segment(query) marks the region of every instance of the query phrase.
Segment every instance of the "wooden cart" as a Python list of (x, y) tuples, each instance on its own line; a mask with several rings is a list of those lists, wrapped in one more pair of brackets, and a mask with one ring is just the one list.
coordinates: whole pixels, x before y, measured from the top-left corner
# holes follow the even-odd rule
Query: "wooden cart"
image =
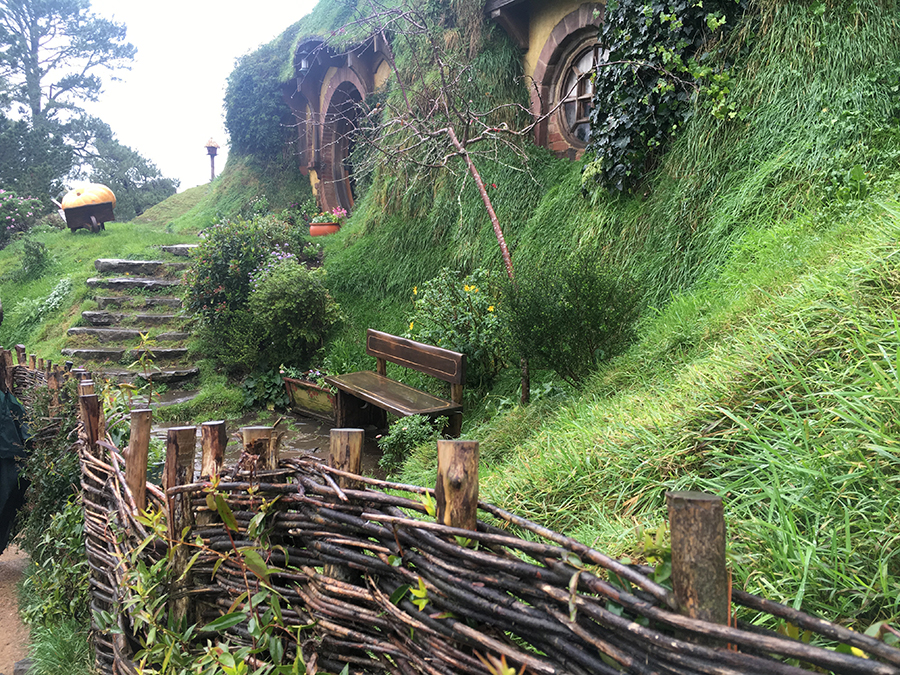
[(113, 202), (101, 202), (103, 203), (90, 204), (64, 209), (65, 216), (67, 225), (73, 232), (80, 228), (88, 228), (93, 233), (105, 228), (103, 223), (115, 220), (113, 209)]

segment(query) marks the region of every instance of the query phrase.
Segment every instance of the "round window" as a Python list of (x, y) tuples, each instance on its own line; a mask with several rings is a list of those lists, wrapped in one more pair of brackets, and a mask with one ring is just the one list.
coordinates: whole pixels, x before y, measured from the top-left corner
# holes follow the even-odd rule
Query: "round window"
[(559, 93), (561, 126), (571, 142), (581, 145), (586, 145), (590, 138), (589, 112), (591, 107), (594, 90), (592, 75), (605, 57), (597, 43), (578, 51), (561, 73)]

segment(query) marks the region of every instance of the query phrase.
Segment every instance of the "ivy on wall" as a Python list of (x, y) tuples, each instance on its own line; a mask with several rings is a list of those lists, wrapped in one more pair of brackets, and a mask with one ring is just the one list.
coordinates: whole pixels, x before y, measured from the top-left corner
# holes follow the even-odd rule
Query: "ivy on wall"
[[(601, 44), (608, 52), (607, 61), (597, 70), (592, 108), (590, 115), (591, 139), (588, 149), (596, 158), (586, 166), (585, 180), (592, 179), (611, 190), (629, 190), (644, 175), (657, 151), (690, 114), (691, 102), (703, 85), (705, 95), (715, 98), (723, 95), (723, 74), (702, 65), (701, 52), (710, 41), (726, 33), (746, 9), (747, 0), (677, 0), (648, 2), (644, 0), (609, 0), (600, 37)], [(727, 110), (720, 102), (713, 114), (735, 116), (739, 111)]]

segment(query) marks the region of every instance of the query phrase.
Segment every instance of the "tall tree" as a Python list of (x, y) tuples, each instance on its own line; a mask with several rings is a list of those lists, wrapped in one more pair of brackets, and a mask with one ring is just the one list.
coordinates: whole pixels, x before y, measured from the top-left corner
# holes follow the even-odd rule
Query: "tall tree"
[(90, 10), (90, 0), (0, 0), (0, 76), (5, 77), (10, 99), (20, 105), (19, 113), (25, 115), (37, 130), (50, 121), (62, 122), (80, 111), (79, 102), (96, 100), (103, 87), (99, 72), (126, 68), (137, 50), (125, 40), (126, 30), (124, 25), (94, 15)]
[(174, 194), (180, 181), (164, 177), (154, 163), (148, 160), (136, 151), (122, 144), (116, 139), (107, 125), (100, 123), (94, 142), (95, 155), (90, 160), (91, 171), (90, 178), (93, 182), (105, 184), (113, 190), (117, 198), (116, 217), (118, 221), (128, 221), (141, 214), (148, 208)]

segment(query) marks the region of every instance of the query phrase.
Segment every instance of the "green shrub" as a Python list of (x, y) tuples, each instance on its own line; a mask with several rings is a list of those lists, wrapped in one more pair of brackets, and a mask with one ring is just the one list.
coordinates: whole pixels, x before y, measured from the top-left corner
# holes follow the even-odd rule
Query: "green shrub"
[(418, 287), (413, 288), (414, 312), (410, 319), (407, 337), (466, 354), (466, 383), (476, 387), (488, 387), (504, 365), (504, 355), (507, 350), (508, 334), (500, 310), (501, 291), (496, 276), (481, 268), (464, 277), (445, 267), (435, 278)]
[(324, 343), (326, 336), (340, 318), (339, 308), (330, 295), (324, 283), (326, 272), (322, 269), (310, 269), (301, 264), (293, 257), (284, 256), (268, 264), (254, 274), (252, 283), (254, 287), (249, 299), (248, 308), (258, 327), (260, 342), (260, 353), (268, 364), (275, 366), (281, 363), (288, 365), (304, 364)]
[(79, 500), (73, 499), (64, 503), (62, 510), (51, 516), (46, 530), (42, 533), (37, 546), (30, 551), (32, 562), (23, 584), (23, 601), (21, 610), (24, 622), (31, 624), (50, 624), (72, 619), (87, 621), (89, 614), (88, 580), (89, 569), (84, 549), (84, 512)]
[(0, 189), (0, 248), (5, 247), (15, 233), (27, 231), (35, 223), (42, 214), (42, 207), (39, 200), (30, 197), (26, 198), (21, 197), (14, 191)]
[(20, 530), (20, 543), (37, 565), (43, 562), (48, 551), (42, 543), (54, 515), (61, 511), (71, 497), (78, 493), (81, 475), (78, 455), (71, 450), (72, 435), (77, 424), (77, 398), (74, 382), (69, 381), (60, 392), (61, 409), (55, 413), (62, 425), (52, 433), (41, 428), (51, 417), (49, 413), (49, 392), (47, 388), (37, 389), (31, 413), (31, 430), (36, 439), (26, 461), (22, 474), (30, 483), (26, 493), (26, 504)]
[(544, 269), (526, 268), (519, 274), (517, 288), (510, 286), (506, 294), (505, 306), (513, 341), (522, 356), (553, 370), (568, 383), (579, 387), (595, 365), (623, 351), (633, 337), (633, 325), (639, 313), (639, 296), (633, 282), (617, 279), (600, 268), (598, 263), (584, 254), (564, 265)]
[(388, 433), (378, 439), (378, 445), (384, 454), (379, 462), (380, 466), (387, 469), (398, 466), (405, 458), (408, 453), (415, 448), (436, 441), (447, 422), (447, 417), (439, 417), (433, 421), (425, 415), (412, 415), (397, 420), (390, 425)]

